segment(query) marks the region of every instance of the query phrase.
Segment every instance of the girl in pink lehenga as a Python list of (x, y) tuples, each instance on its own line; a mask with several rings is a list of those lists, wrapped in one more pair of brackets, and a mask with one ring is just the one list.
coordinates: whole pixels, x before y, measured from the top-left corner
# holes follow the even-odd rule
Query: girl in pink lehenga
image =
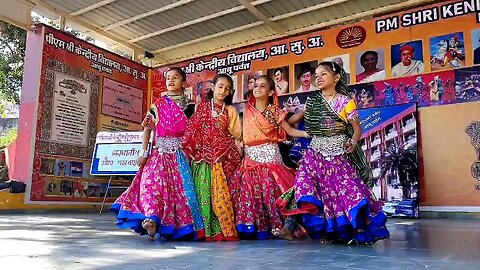
[[(158, 233), (167, 239), (196, 239), (203, 238), (204, 234), (202, 218), (200, 214), (191, 172), (187, 158), (181, 148), (181, 140), (186, 128), (188, 118), (184, 111), (192, 110), (186, 106), (186, 97), (183, 92), (186, 81), (186, 75), (180, 68), (171, 68), (166, 75), (166, 79), (168, 94), (155, 101), (142, 124), (144, 128), (144, 135), (143, 152), (139, 159), (140, 168), (129, 188), (116, 200), (111, 209), (115, 213), (118, 220), (117, 225), (122, 228), (129, 228), (142, 235), (147, 234), (153, 237)], [(150, 155), (146, 151), (151, 131), (154, 131), (153, 149)]]

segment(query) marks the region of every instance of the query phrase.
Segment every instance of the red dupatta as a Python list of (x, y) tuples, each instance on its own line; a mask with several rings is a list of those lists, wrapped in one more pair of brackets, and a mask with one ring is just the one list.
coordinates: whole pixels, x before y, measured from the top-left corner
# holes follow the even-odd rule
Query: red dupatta
[(228, 129), (229, 123), (228, 110), (225, 108), (224, 112), (219, 116), (215, 118), (212, 115), (211, 103), (207, 101), (202, 101), (198, 106), (196, 111), (193, 116), (189, 119), (182, 144), (184, 151), (192, 158), (194, 162), (199, 162), (203, 161), (209, 164), (213, 164), (217, 162), (226, 155), (231, 154), (231, 151), (238, 151), (234, 139), (230, 134)]

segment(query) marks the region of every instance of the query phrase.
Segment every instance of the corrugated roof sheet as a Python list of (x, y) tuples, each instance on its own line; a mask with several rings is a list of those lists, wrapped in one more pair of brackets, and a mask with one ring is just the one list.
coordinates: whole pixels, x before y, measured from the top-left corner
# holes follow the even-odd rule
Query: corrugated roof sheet
[(98, 26), (103, 27), (114, 23), (149, 11), (155, 9), (159, 8), (172, 3), (176, 2), (176, 0), (116, 0), (116, 1), (86, 13), (82, 14), (82, 18), (95, 23)]
[(113, 31), (122, 34), (136, 37), (170, 27), (197, 19), (241, 5), (237, 1), (214, 0), (202, 0), (200, 1), (194, 1), (188, 4), (180, 6), (174, 9), (162, 12), (142, 19), (123, 26), (120, 28), (113, 29)]
[(298, 0), (294, 1), (286, 0), (280, 0), (276, 1), (273, 1), (262, 4), (256, 7), (264, 14), (270, 18), (285, 14), (316, 5), (324, 3), (329, 2), (329, 0)]
[(58, 8), (63, 11), (67, 13), (72, 13), (92, 5), (95, 4), (101, 1), (95, 0), (73, 0), (69, 1), (61, 0), (44, 0), (44, 2)]
[[(157, 44), (157, 49), (160, 47), (168, 47), (177, 44), (200, 38), (230, 29), (238, 27), (258, 21), (258, 19), (252, 15), (246, 10), (242, 10), (242, 11), (234, 13), (201, 23), (166, 33), (162, 35), (156, 36), (146, 40), (147, 41), (152, 41)], [(138, 43), (141, 46), (146, 43), (142, 41)]]

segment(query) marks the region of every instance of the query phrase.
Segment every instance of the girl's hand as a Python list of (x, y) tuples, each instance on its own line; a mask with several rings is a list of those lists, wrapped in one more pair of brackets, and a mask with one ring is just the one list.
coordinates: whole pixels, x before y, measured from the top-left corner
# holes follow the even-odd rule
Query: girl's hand
[(356, 147), (357, 143), (352, 140), (349, 140), (345, 145), (345, 149), (347, 153), (351, 153), (354, 152)]
[(303, 136), (301, 137), (307, 138), (311, 138), (311, 136), (305, 131), (301, 132), (304, 134), (302, 134)]
[(153, 116), (149, 111), (146, 116), (142, 122), (141, 124), (142, 126), (143, 127), (148, 129), (151, 130), (153, 129), (155, 125), (153, 121)]
[(236, 140), (235, 143), (240, 153), (244, 152), (243, 151), (243, 150), (244, 144), (243, 146), (243, 141), (240, 141)]
[(147, 161), (147, 157), (141, 156), (137, 158), (137, 166), (138, 164), (140, 168), (143, 168), (145, 165)]

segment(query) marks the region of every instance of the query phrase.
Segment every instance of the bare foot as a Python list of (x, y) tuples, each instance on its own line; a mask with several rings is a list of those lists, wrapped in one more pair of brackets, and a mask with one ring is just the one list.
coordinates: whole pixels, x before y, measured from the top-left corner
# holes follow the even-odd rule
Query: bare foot
[(150, 219), (146, 219), (142, 222), (142, 226), (147, 232), (150, 237), (154, 238), (156, 233), (156, 224), (154, 220)]
[(291, 232), (287, 229), (283, 228), (285, 229), (275, 229), (273, 232), (274, 236), (278, 238), (283, 239), (290, 241), (294, 240), (293, 239), (293, 237), (292, 232)]
[(334, 243), (334, 238), (332, 238), (332, 236), (328, 234), (324, 234), (321, 239), (321, 243), (324, 244), (330, 245)]
[(333, 240), (327, 238), (323, 238), (322, 240), (321, 238), (321, 243), (324, 244), (329, 244), (327, 245), (333, 244)]

